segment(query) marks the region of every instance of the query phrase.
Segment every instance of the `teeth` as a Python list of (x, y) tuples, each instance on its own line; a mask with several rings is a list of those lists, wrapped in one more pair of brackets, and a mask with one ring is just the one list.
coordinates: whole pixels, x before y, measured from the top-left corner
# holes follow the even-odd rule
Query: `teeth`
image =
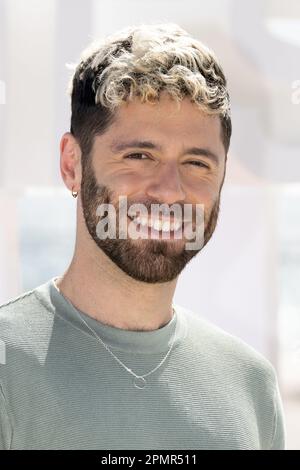
[(179, 221), (169, 222), (171, 221), (162, 221), (158, 219), (149, 219), (146, 217), (141, 217), (139, 216), (132, 219), (136, 224), (139, 224), (143, 226), (148, 226), (149, 228), (153, 227), (156, 231), (162, 231), (166, 232), (175, 230), (176, 232), (181, 226), (181, 222)]
[(180, 226), (181, 228), (181, 223), (177, 221), (175, 221), (172, 225), (172, 230), (176, 230), (175, 231), (179, 230)]
[(148, 221), (148, 225), (150, 228), (154, 228), (155, 230), (159, 230), (160, 222), (158, 220), (150, 219)]
[(166, 221), (165, 221), (162, 226), (162, 230), (165, 231), (169, 231), (171, 226), (170, 222)]

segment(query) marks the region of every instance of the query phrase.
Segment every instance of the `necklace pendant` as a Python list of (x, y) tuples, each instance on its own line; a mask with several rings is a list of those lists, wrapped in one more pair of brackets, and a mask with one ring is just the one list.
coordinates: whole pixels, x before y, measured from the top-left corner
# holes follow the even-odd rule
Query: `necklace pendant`
[(142, 389), (145, 388), (146, 384), (146, 380), (142, 377), (135, 377), (133, 381), (136, 388)]

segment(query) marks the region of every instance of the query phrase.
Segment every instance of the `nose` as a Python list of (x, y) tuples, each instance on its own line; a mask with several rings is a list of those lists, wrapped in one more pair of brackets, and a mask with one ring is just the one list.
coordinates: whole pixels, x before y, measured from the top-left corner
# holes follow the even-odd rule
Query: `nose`
[(162, 164), (159, 169), (157, 169), (151, 181), (148, 185), (146, 189), (146, 193), (149, 198), (157, 200), (160, 204), (165, 203), (170, 205), (180, 201), (184, 201), (186, 196), (185, 192), (182, 187), (182, 184), (176, 163), (174, 162), (167, 162), (169, 163)]

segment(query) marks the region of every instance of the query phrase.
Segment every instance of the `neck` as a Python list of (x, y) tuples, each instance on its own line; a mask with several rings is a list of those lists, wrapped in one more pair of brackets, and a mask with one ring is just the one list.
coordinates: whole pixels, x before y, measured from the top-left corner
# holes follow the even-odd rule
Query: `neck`
[(115, 265), (103, 252), (100, 248), (93, 246), (93, 241), (89, 241), (84, 245), (89, 247), (88, 251), (83, 252), (76, 247), (71, 264), (65, 273), (56, 279), (56, 285), (63, 295), (78, 309), (95, 319), (105, 324), (118, 328), (136, 331), (151, 331), (161, 328), (170, 321), (173, 315), (172, 300), (177, 280), (165, 283), (150, 284), (137, 281), (126, 274)]

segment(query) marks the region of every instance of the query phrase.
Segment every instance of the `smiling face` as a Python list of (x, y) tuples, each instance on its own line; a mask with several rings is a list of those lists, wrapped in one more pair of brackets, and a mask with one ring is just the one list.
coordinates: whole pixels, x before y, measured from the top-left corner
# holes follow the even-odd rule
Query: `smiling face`
[[(187, 97), (182, 101), (179, 109), (174, 101), (166, 94), (162, 94), (159, 103), (141, 103), (137, 97), (131, 102), (126, 102), (118, 109), (115, 121), (104, 134), (95, 137), (91, 155), (83, 155), (81, 189), (81, 201), (85, 223), (90, 234), (97, 246), (127, 274), (137, 280), (150, 283), (165, 282), (175, 279), (187, 264), (205, 245), (213, 234), (217, 222), (221, 190), (225, 174), (225, 152), (221, 136), (220, 116), (203, 114)], [(149, 210), (152, 204), (179, 204), (184, 212), (184, 204), (190, 204), (194, 208), (198, 204), (204, 204), (204, 243), (200, 249), (187, 250), (185, 235), (180, 239), (144, 238), (134, 239), (129, 236), (126, 238), (102, 239), (97, 236), (96, 227), (99, 221), (96, 210), (100, 203), (112, 203), (116, 210), (118, 228), (120, 212), (118, 212), (119, 196), (127, 196), (128, 209), (133, 203), (143, 203)]]

